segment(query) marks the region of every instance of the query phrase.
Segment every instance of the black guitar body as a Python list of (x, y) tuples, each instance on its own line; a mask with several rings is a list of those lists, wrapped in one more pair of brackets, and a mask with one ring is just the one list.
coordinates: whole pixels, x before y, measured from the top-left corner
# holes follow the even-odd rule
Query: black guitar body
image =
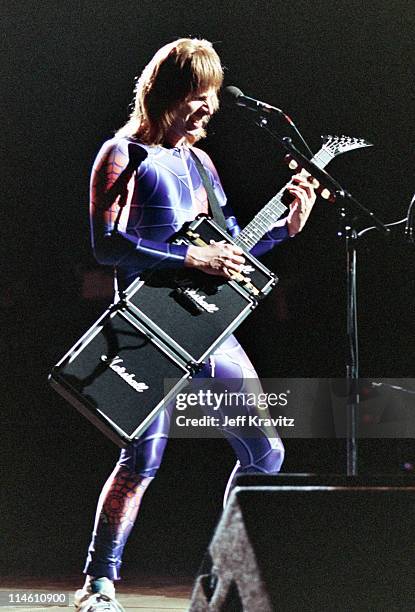
[[(267, 294), (277, 282), (275, 275), (247, 252), (245, 272), (233, 280), (227, 281), (221, 277), (213, 277), (201, 272), (184, 269), (177, 272), (170, 270), (146, 274), (132, 283), (125, 293), (125, 302), (130, 312), (135, 316), (174, 351), (187, 363), (191, 364), (197, 369), (213, 350), (231, 334), (257, 305), (259, 300)], [(210, 218), (201, 216), (185, 228), (175, 241), (184, 244), (206, 245), (212, 240), (218, 241), (223, 240), (231, 244), (235, 244), (232, 238), (227, 234)]]

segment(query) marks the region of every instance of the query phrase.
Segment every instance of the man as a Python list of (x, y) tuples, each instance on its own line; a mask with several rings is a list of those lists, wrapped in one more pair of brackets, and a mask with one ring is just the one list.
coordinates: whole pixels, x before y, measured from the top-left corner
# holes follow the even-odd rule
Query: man
[[(239, 228), (223, 192), (217, 172), (208, 155), (192, 145), (205, 135), (205, 125), (218, 107), (218, 92), (223, 82), (223, 70), (218, 56), (208, 40), (180, 39), (161, 48), (145, 68), (136, 85), (134, 110), (125, 126), (101, 148), (93, 168), (91, 183), (91, 218), (94, 253), (99, 262), (116, 267), (117, 289), (123, 291), (143, 270), (187, 267), (228, 278), (233, 271), (240, 271), (244, 263), (243, 250), (231, 245), (216, 242), (204, 247), (170, 244), (169, 240), (185, 223), (208, 211), (207, 194), (191, 153), (196, 154), (204, 166), (225, 216), (229, 233), (237, 236)], [(120, 459), (104, 487), (98, 503), (94, 531), (85, 569), (87, 576), (84, 588), (76, 592), (75, 605), (82, 612), (121, 608), (116, 601), (113, 581), (118, 580), (124, 546), (135, 520), (143, 494), (156, 474), (166, 445), (172, 409), (171, 405), (160, 414), (143, 435), (121, 451)], [(283, 447), (275, 428), (258, 427), (255, 436), (247, 438), (231, 428), (223, 431), (239, 459), (228, 484), (238, 472), (277, 473), (283, 461)], [(303, 176), (295, 176), (287, 189), (294, 198), (288, 217), (277, 224), (254, 248), (253, 255), (260, 255), (289, 236), (293, 236), (301, 230), (315, 201), (315, 192)], [(241, 380), (239, 391), (246, 392), (249, 381), (257, 378), (254, 368), (235, 338), (230, 336), (213, 354), (201, 372), (202, 376)]]

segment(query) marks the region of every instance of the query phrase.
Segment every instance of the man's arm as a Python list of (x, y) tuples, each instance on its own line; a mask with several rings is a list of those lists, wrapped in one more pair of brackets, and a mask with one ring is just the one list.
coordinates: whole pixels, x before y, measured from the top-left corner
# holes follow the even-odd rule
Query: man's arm
[[(290, 205), (288, 215), (284, 218), (276, 222), (273, 228), (269, 230), (253, 248), (251, 252), (254, 256), (258, 257), (266, 253), (274, 247), (290, 237), (294, 236), (302, 230), (307, 220), (316, 199), (316, 195), (312, 186), (305, 176), (298, 174), (293, 176), (286, 189), (294, 198)], [(215, 189), (219, 189), (226, 203), (226, 200), (217, 171), (211, 159), (207, 153), (200, 149), (196, 149), (198, 155), (205, 167), (209, 170), (212, 177), (212, 184)], [(227, 203), (223, 207), (227, 228), (231, 236), (235, 238), (241, 231), (230, 205)]]
[(255, 245), (251, 252), (256, 257), (261, 256), (278, 244), (284, 241), (289, 237), (293, 237), (303, 230), (316, 200), (316, 195), (313, 187), (301, 173), (293, 176), (286, 189), (294, 198), (289, 207), (289, 211), (287, 216), (277, 221), (272, 229), (264, 235), (262, 239)]
[(121, 266), (134, 269), (138, 272), (147, 269), (192, 267), (209, 274), (229, 277), (232, 270), (239, 272), (244, 261), (242, 250), (231, 245), (215, 243), (203, 248), (152, 241), (123, 231), (131, 202), (135, 183), (135, 174), (141, 162), (146, 158), (147, 154), (139, 145), (125, 141), (107, 141), (100, 150), (94, 164), (91, 177), (91, 189), (90, 210), (92, 241), (95, 257), (101, 264)]
[(179, 268), (184, 266), (187, 249), (186, 245), (176, 245), (144, 239), (124, 231), (134, 189), (136, 170), (148, 154), (140, 146), (126, 141), (113, 141), (105, 143), (98, 154), (92, 170), (90, 192), (90, 212), (92, 245), (96, 259), (103, 264), (135, 268), (138, 271), (154, 267)]
[[(316, 199), (316, 195), (314, 189), (306, 177), (301, 174), (298, 174), (293, 176), (286, 189), (294, 198), (289, 207), (289, 211), (287, 216), (277, 221), (274, 225), (250, 251), (255, 257), (259, 257), (290, 237), (293, 237), (303, 229), (306, 223)], [(227, 229), (231, 236), (236, 238), (241, 231), (240, 227), (229, 203), (226, 203), (223, 209), (226, 221)], [(213, 177), (213, 181), (221, 184), (215, 167), (205, 152), (205, 156), (204, 163), (209, 169)]]

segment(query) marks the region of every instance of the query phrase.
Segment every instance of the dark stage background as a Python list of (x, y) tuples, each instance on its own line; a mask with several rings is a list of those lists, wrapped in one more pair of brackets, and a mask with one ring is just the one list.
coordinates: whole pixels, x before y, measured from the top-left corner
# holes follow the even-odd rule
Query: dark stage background
[[(87, 203), (89, 172), (98, 147), (126, 120), (135, 77), (160, 45), (181, 36), (198, 36), (213, 40), (226, 68), (226, 83), (238, 85), (245, 93), (280, 107), (292, 116), (315, 151), (319, 148), (319, 134), (330, 133), (365, 137), (376, 146), (340, 156), (329, 169), (352, 193), (387, 223), (404, 218), (414, 190), (413, 74), (415, 7), (410, 1), (271, 2), (247, 1), (209, 2), (85, 2), (80, 1), (4, 4), (3, 58), (2, 219), (1, 341), (3, 438), (2, 443), (2, 560), (5, 572), (80, 571), (89, 539), (97, 495), (119, 451), (48, 387), (47, 371), (100, 314), (108, 301), (82, 298), (83, 279), (95, 277), (97, 268), (90, 253)], [(304, 233), (273, 252), (266, 261), (282, 278), (278, 288), (237, 333), (262, 376), (340, 376), (344, 374), (345, 338), (344, 247), (337, 237), (338, 208), (320, 200)], [(221, 495), (234, 458), (225, 441), (175, 441), (170, 442), (160, 474), (149, 490), (125, 559), (129, 570), (189, 572), (196, 570), (220, 511)], [(373, 231), (360, 246), (358, 289), (362, 376), (414, 376), (414, 247), (405, 243), (402, 224), (388, 243)], [(278, 148), (267, 135), (248, 123), (244, 111), (222, 111), (212, 120), (209, 138), (202, 145), (214, 159), (243, 226), (258, 209), (290, 177)], [(344, 471), (344, 447), (339, 441), (287, 441), (286, 471)], [(403, 445), (388, 441), (361, 444), (361, 471), (398, 471)], [(411, 456), (413, 444), (406, 442), (405, 453)]]

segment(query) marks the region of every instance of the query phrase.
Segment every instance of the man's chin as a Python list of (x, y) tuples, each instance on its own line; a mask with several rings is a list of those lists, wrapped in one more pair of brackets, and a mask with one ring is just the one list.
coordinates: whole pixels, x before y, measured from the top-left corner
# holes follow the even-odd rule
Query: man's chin
[(187, 129), (188, 133), (194, 133), (194, 132), (204, 128), (205, 124), (206, 126), (205, 122), (200, 121), (196, 121), (194, 122), (190, 122), (190, 124), (188, 124)]
[(190, 120), (188, 124), (188, 129), (193, 132), (195, 130), (205, 129), (209, 121), (209, 118), (205, 116), (202, 117), (194, 120)]
[(205, 137), (206, 137), (206, 130), (202, 127), (198, 127), (198, 128), (187, 132), (186, 138), (189, 143), (192, 144)]

